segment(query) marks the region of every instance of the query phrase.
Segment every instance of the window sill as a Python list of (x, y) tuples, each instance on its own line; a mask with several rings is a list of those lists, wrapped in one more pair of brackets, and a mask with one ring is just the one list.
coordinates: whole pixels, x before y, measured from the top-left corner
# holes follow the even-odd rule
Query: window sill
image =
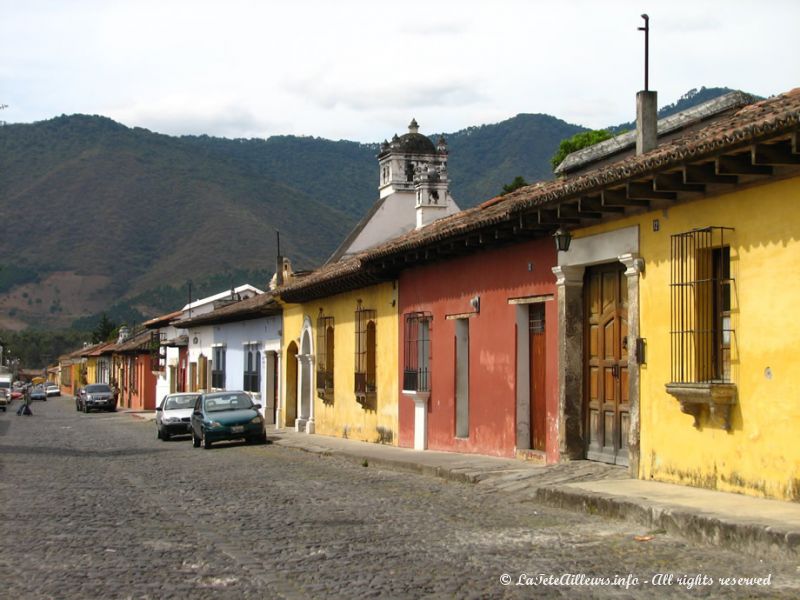
[(407, 396), (411, 398), (416, 404), (426, 404), (430, 397), (430, 391), (404, 390), (402, 390), (402, 394)]
[(701, 415), (703, 407), (707, 405), (711, 417), (717, 417), (723, 422), (723, 429), (730, 430), (731, 408), (737, 401), (737, 392), (736, 385), (732, 383), (721, 383), (706, 382), (702, 383), (669, 383), (665, 385), (667, 393), (679, 400), (681, 411), (694, 417), (694, 427), (699, 428)]
[(356, 392), (355, 395), (356, 402), (360, 404), (363, 409), (368, 410), (374, 410), (376, 405), (377, 397), (377, 393), (372, 391), (368, 392)]

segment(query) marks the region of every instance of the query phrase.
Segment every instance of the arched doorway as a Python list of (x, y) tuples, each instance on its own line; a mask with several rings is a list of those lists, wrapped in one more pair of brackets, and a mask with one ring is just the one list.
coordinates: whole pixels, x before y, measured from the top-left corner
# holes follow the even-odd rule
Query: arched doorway
[(299, 374), (298, 380), (299, 394), (299, 414), (296, 420), (296, 430), (314, 434), (314, 384), (313, 380), (314, 368), (313, 329), (309, 318), (305, 317), (301, 334), (300, 354), (297, 355)]
[(287, 348), (286, 371), (286, 379), (285, 408), (284, 425), (287, 427), (294, 427), (298, 414), (298, 368), (297, 361), (298, 349), (295, 342), (291, 342)]

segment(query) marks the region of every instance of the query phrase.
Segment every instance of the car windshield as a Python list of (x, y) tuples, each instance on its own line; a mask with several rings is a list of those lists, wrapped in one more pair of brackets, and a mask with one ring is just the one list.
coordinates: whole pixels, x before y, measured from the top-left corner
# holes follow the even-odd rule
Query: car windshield
[(167, 396), (164, 403), (164, 410), (168, 410), (189, 409), (193, 407), (198, 396), (199, 395), (187, 395), (185, 396)]
[(110, 389), (108, 385), (102, 384), (92, 384), (86, 386), (85, 391), (88, 393), (110, 393)]
[(205, 407), (207, 412), (217, 412), (233, 410), (239, 410), (252, 408), (253, 404), (249, 396), (243, 393), (221, 393), (207, 396), (205, 399)]

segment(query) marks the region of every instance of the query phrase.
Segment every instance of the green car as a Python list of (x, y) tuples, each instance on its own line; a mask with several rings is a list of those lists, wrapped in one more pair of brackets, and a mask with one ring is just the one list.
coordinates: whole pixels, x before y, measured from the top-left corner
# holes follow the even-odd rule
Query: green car
[(208, 450), (214, 442), (230, 440), (243, 439), (250, 443), (263, 443), (267, 441), (263, 417), (259, 414), (260, 404), (253, 404), (250, 396), (242, 391), (225, 391), (200, 394), (196, 401), (191, 419), (191, 430), (194, 447), (203, 447)]

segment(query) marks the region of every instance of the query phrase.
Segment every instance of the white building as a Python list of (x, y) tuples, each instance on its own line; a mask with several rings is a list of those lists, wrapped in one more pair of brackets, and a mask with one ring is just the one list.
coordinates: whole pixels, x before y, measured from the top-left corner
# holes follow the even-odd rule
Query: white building
[(176, 321), (174, 325), (186, 330), (188, 337), (188, 359), (190, 365), (197, 365), (197, 390), (243, 390), (251, 393), (257, 403), (261, 404), (266, 423), (276, 424), (277, 400), (280, 396), (279, 383), (282, 318), (282, 309), (270, 294), (261, 294), (191, 317)]

